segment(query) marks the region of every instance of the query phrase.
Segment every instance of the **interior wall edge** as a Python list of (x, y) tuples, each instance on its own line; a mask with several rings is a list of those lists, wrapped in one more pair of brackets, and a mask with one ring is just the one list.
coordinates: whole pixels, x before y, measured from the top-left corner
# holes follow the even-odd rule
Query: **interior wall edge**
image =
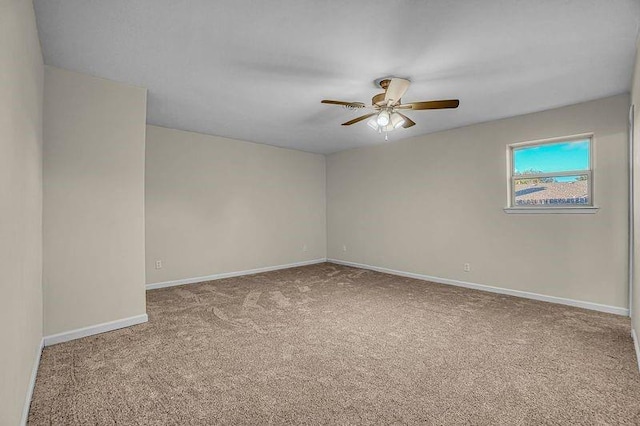
[(43, 337), (44, 347), (98, 334), (107, 332), (148, 322), (148, 314), (143, 314), (112, 321), (63, 332)]
[(638, 369), (640, 372), (640, 345), (638, 341), (637, 333), (636, 333), (635, 329), (631, 328), (631, 334), (633, 341), (636, 355), (636, 359), (638, 364)]
[(146, 291), (162, 288), (190, 284), (195, 284), (203, 282), (235, 277), (250, 275), (261, 273), (310, 265), (327, 262), (327, 258), (320, 258), (311, 260), (280, 265), (264, 267), (241, 271), (237, 271), (190, 278), (146, 284)]
[(35, 387), (37, 374), (40, 363), (42, 353), (44, 346), (44, 338), (42, 338), (38, 347), (37, 350), (32, 369), (25, 399), (20, 425), (22, 426), (26, 426), (27, 424), (31, 401)]
[(629, 312), (628, 308), (607, 305), (591, 302), (565, 298), (499, 287), (492, 286), (470, 282), (427, 275), (397, 270), (376, 266), (347, 261), (329, 258), (326, 260), (331, 263), (376, 271), (389, 274), (422, 280), (436, 283), (507, 295), (546, 302), (587, 309), (607, 313), (624, 316), (628, 316)]

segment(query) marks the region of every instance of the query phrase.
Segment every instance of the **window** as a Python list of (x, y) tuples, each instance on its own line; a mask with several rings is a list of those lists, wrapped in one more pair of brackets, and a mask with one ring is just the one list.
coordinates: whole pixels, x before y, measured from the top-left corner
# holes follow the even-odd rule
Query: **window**
[(562, 209), (566, 211), (583, 208), (593, 208), (592, 173), (592, 135), (583, 135), (582, 136), (516, 144), (509, 146), (509, 182), (510, 186), (509, 201), (509, 209), (541, 210)]

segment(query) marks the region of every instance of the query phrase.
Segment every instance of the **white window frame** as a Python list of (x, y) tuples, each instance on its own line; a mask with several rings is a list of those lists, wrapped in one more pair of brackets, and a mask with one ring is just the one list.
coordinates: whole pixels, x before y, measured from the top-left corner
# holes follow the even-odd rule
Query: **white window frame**
[[(507, 146), (507, 207), (503, 209), (507, 213), (594, 213), (598, 210), (594, 203), (594, 178), (594, 168), (595, 146), (593, 133), (585, 133), (581, 134), (514, 143)], [(589, 139), (589, 169), (560, 172), (535, 174), (521, 175), (515, 176), (513, 172), (513, 159), (514, 151), (524, 148), (562, 142), (571, 142)], [(519, 179), (552, 177), (573, 176), (577, 175), (587, 175), (588, 189), (588, 193), (590, 204), (586, 205), (573, 205), (569, 204), (553, 205), (515, 205), (515, 180)]]

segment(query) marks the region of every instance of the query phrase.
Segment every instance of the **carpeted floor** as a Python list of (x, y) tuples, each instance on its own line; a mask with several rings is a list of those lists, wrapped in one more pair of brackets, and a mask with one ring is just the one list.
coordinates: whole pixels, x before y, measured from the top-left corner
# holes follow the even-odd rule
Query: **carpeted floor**
[(42, 357), (29, 418), (30, 425), (90, 425), (329, 424), (467, 424), (490, 425), (551, 424), (640, 424), (640, 381), (627, 318), (562, 306), (430, 283), (331, 264), (318, 265), (151, 291), (147, 294), (149, 323), (46, 348)]

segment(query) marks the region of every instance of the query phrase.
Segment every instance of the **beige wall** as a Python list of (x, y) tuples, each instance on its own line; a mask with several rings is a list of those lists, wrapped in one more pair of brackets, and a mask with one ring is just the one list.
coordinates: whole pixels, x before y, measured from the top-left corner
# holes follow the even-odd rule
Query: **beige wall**
[[(325, 157), (321, 155), (152, 126), (148, 126), (146, 160), (146, 255), (147, 283), (155, 283), (292, 263), (326, 257), (325, 210)], [(163, 269), (155, 269), (155, 260), (163, 261)], [(307, 251), (302, 250), (306, 243)]]
[(44, 267), (43, 271), (45, 336), (145, 313), (144, 228), (144, 170), (146, 90), (47, 66), (45, 70), (44, 125)]
[[(627, 123), (629, 96), (621, 95), (586, 103), (442, 132), (395, 143), (340, 152), (327, 158), (328, 257), (409, 272), (626, 308), (628, 304), (627, 265), (628, 212)], [(509, 215), (504, 212), (507, 191), (506, 146), (515, 142), (577, 134), (595, 132), (595, 202), (600, 208), (597, 214), (539, 215)], [(416, 114), (422, 120), (437, 119), (436, 115), (425, 112)], [(463, 272), (464, 262), (471, 263), (471, 272)]]
[(634, 177), (633, 181), (634, 195), (634, 252), (634, 276), (633, 289), (632, 312), (632, 325), (637, 334), (640, 333), (640, 42), (636, 51), (636, 58), (632, 85), (631, 102), (634, 106), (634, 160)]
[(42, 119), (43, 65), (32, 3), (24, 0), (0, 0), (0, 295), (0, 407), (0, 425), (18, 425), (21, 418), (32, 370), (37, 357), (42, 335)]

